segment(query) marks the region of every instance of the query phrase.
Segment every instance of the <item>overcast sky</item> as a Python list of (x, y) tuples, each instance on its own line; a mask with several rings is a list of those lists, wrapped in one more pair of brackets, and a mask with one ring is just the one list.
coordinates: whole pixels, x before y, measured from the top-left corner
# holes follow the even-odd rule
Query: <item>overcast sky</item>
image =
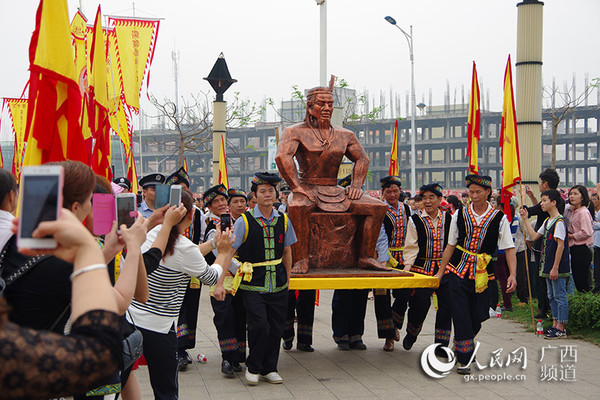
[[(415, 0), (411, 1), (385, 0), (328, 0), (328, 73), (342, 77), (353, 87), (361, 91), (365, 89), (379, 101), (380, 90), (389, 97), (390, 87), (400, 95), (403, 104), (410, 87), (410, 65), (406, 40), (399, 30), (382, 19), (391, 14), (406, 31), (413, 24), (415, 55), (415, 75), (417, 102), (429, 103), (429, 89), (433, 89), (433, 105), (442, 105), (447, 80), (452, 93), (457, 90), (459, 104), (463, 84), (468, 97), (472, 60), (476, 61), (480, 80), (493, 110), (500, 110), (502, 99), (502, 80), (508, 53), (516, 58), (517, 1), (501, 0)], [(180, 54), (179, 96), (211, 90), (203, 77), (207, 76), (220, 52), (224, 53), (232, 76), (239, 81), (226, 93), (237, 91), (244, 97), (260, 103), (265, 96), (277, 101), (289, 98), (293, 84), (305, 89), (319, 84), (319, 9), (314, 0), (244, 0), (190, 1), (139, 0), (135, 2), (136, 16), (162, 17), (154, 61), (151, 71), (150, 91), (159, 98), (175, 96), (171, 53), (175, 48)], [(582, 89), (585, 73), (591, 78), (600, 77), (600, 37), (597, 20), (600, 13), (600, 0), (547, 0), (544, 7), (543, 77), (547, 85), (554, 76), (558, 82), (571, 81), (576, 73), (578, 89)], [(28, 48), (34, 25), (38, 0), (0, 0), (0, 97), (19, 97), (28, 77)], [(106, 0), (101, 3), (103, 14), (132, 16), (133, 3), (120, 0)], [(97, 0), (69, 1), (69, 16), (72, 17), (80, 3), (89, 21), (93, 20), (98, 4)], [(1, 128), (5, 138), (8, 122)]]

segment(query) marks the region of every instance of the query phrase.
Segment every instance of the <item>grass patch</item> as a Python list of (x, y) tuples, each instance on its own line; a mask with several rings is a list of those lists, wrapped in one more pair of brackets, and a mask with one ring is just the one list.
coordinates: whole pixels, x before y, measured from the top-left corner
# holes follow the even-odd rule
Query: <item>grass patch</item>
[[(532, 326), (530, 307), (528, 304), (522, 305), (521, 306), (517, 305), (519, 301), (516, 295), (512, 295), (513, 312), (504, 311), (502, 314), (502, 318), (519, 322), (524, 325), (527, 332), (534, 332), (535, 327)], [(600, 346), (600, 330), (591, 328), (578, 328), (571, 329), (568, 324), (566, 326), (568, 337), (574, 339), (581, 339), (587, 342)], [(546, 319), (542, 321), (545, 329), (552, 325), (552, 319)], [(537, 315), (537, 300), (534, 298), (533, 303), (534, 315)], [(500, 299), (502, 298), (500, 294)]]

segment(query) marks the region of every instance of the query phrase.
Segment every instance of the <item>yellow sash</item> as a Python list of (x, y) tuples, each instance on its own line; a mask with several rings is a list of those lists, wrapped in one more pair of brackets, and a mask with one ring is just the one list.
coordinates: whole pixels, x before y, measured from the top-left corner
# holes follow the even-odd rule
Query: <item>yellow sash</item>
[(480, 293), (487, 289), (488, 285), (488, 279), (487, 266), (491, 260), (492, 256), (488, 254), (484, 253), (478, 254), (465, 249), (459, 245), (457, 245), (456, 248), (472, 256), (476, 256), (475, 284), (476, 293)]
[(399, 262), (392, 256), (391, 252), (394, 251), (404, 251), (404, 247), (390, 247), (388, 250), (389, 255), (389, 259), (386, 264), (387, 268), (397, 269)]
[(252, 278), (253, 267), (272, 266), (279, 265), (282, 261), (281, 257), (280, 259), (256, 263), (245, 262), (241, 264), (234, 277), (231, 286), (231, 291), (232, 295), (235, 295), (243, 279), (245, 281), (250, 282)]

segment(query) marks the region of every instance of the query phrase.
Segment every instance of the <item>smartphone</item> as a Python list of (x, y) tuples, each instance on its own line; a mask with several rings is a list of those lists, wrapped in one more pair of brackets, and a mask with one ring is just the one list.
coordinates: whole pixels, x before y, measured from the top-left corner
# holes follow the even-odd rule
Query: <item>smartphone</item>
[(171, 185), (170, 190), (169, 205), (178, 207), (181, 203), (181, 196), (182, 186), (180, 185)]
[(230, 214), (225, 213), (220, 215), (220, 227), (222, 232), (224, 232), (226, 228), (231, 228), (231, 218)]
[(121, 224), (125, 224), (127, 228), (131, 227), (134, 224), (137, 217), (137, 212), (136, 195), (133, 193), (120, 193), (115, 196), (116, 209), (117, 233), (121, 234), (120, 229)]
[(56, 240), (51, 236), (40, 238), (33, 238), (32, 234), (39, 224), (44, 221), (52, 221), (57, 219), (62, 206), (63, 166), (27, 166), (22, 168), (19, 204), (20, 216), (19, 229), (17, 239), (18, 248), (43, 249), (49, 249), (56, 248)]
[(92, 198), (93, 216), (93, 235), (107, 235), (111, 230), (116, 217), (115, 205), (115, 198), (112, 194), (98, 193), (94, 193)]
[(155, 187), (155, 196), (154, 205), (155, 209), (161, 208), (169, 203), (170, 195), (170, 186), (163, 184), (157, 184)]

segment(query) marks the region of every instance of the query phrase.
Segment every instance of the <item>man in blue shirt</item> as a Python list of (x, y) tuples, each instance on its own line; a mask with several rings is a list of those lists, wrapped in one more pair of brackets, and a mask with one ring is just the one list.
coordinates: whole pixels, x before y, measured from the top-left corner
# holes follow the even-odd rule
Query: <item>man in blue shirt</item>
[(145, 218), (149, 218), (155, 210), (154, 202), (155, 198), (155, 188), (157, 184), (161, 184), (165, 182), (165, 176), (159, 173), (155, 173), (146, 176), (139, 180), (139, 184), (142, 188), (144, 200), (141, 204), (138, 210)]
[(257, 173), (252, 182), (251, 191), (256, 195), (257, 205), (243, 214), (234, 224), (235, 239), (233, 246), (238, 252), (238, 259), (242, 263), (234, 280), (232, 291), (239, 289), (238, 295), (242, 297), (247, 316), (249, 354), (246, 360), (246, 380), (249, 385), (256, 385), (259, 379), (272, 383), (282, 383), (282, 379), (277, 370), (280, 343), (282, 336), (287, 312), (288, 298), (288, 287), (292, 264), (292, 256), (291, 247), (297, 240), (293, 227), (286, 214), (280, 213), (272, 207), (276, 199), (276, 184), (282, 180), (277, 174), (263, 172)]

